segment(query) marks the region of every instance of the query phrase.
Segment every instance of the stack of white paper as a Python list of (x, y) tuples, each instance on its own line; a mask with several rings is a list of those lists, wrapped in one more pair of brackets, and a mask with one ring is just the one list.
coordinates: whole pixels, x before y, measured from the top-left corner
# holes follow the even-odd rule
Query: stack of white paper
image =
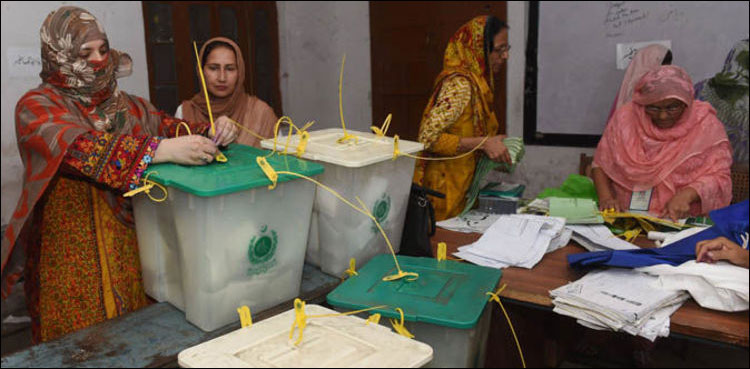
[(500, 216), (497, 221), (490, 226), (479, 240), (473, 244), (459, 248), (454, 255), (463, 259), (479, 265), (496, 268), (504, 268), (510, 266), (533, 268), (541, 259), (545, 253), (553, 251), (567, 245), (573, 232), (565, 229), (565, 220), (562, 218), (520, 214)]
[(465, 233), (483, 233), (502, 215), (498, 214), (489, 214), (475, 210), (471, 210), (464, 215), (442, 221), (436, 223), (437, 226), (450, 230)]
[(609, 269), (591, 272), (579, 280), (550, 291), (555, 306), (554, 311), (560, 314), (576, 318), (579, 324), (593, 329), (619, 331), (624, 331), (632, 335), (638, 335), (653, 341), (660, 336), (669, 336), (669, 317), (682, 305), (689, 295), (680, 291), (672, 291), (661, 289), (656, 285), (657, 277), (629, 269)]
[(565, 227), (573, 232), (572, 239), (574, 240), (589, 251), (622, 250), (637, 249), (637, 246), (617, 237), (604, 225), (568, 225)]

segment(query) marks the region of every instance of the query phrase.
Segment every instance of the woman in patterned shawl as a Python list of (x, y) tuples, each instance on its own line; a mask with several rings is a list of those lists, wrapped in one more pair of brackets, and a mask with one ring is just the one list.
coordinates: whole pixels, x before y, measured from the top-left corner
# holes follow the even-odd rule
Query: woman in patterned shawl
[[(436, 79), (432, 95), (423, 113), (418, 140), (426, 146), (423, 155), (438, 157), (452, 157), (469, 151), (481, 144), (480, 152), (457, 159), (438, 161), (418, 160), (415, 171), (414, 182), (446, 195), (445, 199), (431, 198), (435, 209), (436, 221), (456, 216), (464, 209), (466, 193), (472, 182), (479, 155), (483, 154), (492, 160), (510, 163), (511, 159), (502, 139), (506, 136), (497, 134), (499, 125), (493, 107), (493, 74), (497, 74), (508, 57), (508, 28), (506, 24), (493, 16), (478, 16), (462, 26), (451, 38), (445, 52), (443, 69)], [(482, 142), (487, 135), (491, 138)]]
[[(147, 100), (118, 91), (116, 78), (130, 74), (132, 63), (128, 55), (109, 48), (107, 37), (98, 21), (88, 11), (67, 5), (49, 14), (41, 27), (42, 59), (41, 85), (25, 94), (18, 102), (15, 112), (17, 142), (25, 169), (22, 194), (2, 241), (3, 298), (7, 297), (14, 283), (23, 275), (28, 309), (31, 317), (34, 342), (47, 341), (68, 333), (146, 306), (130, 200), (122, 197), (123, 193), (138, 186), (142, 174), (149, 164), (169, 161), (187, 165), (205, 165), (212, 160), (217, 151), (216, 144), (229, 144), (236, 136), (237, 130), (224, 126), (225, 135), (211, 139), (197, 135), (174, 138), (178, 121), (159, 112)], [(191, 132), (201, 134), (208, 131), (208, 123), (190, 124)]]
[(750, 103), (749, 94), (750, 90), (749, 55), (749, 40), (745, 39), (737, 43), (727, 57), (722, 71), (710, 79), (699, 82), (696, 86), (696, 98), (709, 103), (716, 109), (719, 120), (723, 123), (732, 146), (734, 162), (747, 164), (749, 159), (748, 150), (748, 133), (750, 129), (750, 121), (749, 117)]

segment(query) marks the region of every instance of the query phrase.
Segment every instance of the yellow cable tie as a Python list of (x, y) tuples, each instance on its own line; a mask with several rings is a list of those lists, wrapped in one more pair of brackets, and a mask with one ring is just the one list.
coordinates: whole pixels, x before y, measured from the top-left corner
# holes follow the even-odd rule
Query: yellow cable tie
[(345, 270), (345, 275), (348, 275), (348, 277), (352, 277), (353, 276), (358, 275), (358, 272), (356, 270), (355, 265), (356, 267), (356, 262), (355, 258), (351, 258), (350, 261), (349, 265), (349, 269)]
[(307, 144), (310, 137), (309, 133), (305, 131), (302, 131), (300, 135), (300, 142), (296, 150), (297, 151), (296, 155), (301, 158), (304, 153), (305, 153), (306, 147)]
[(251, 327), (252, 325), (252, 319), (250, 310), (248, 306), (245, 305), (237, 309), (237, 311), (240, 317), (241, 324), (241, 328)]
[(404, 314), (402, 309), (400, 308), (396, 308), (396, 309), (400, 314), (400, 322), (397, 321), (393, 319), (389, 319), (395, 331), (401, 335), (408, 338), (413, 339), (414, 335), (410, 333), (404, 325)]
[(276, 187), (278, 179), (278, 175), (276, 171), (270, 166), (265, 157), (259, 156), (256, 157), (256, 161), (264, 173), (272, 183), (272, 184), (267, 188), (271, 190)]
[(290, 331), (289, 337), (290, 341), (293, 338), (295, 327), (299, 327), (299, 333), (298, 338), (294, 345), (298, 345), (302, 341), (303, 337), (304, 330), (306, 326), (307, 322), (307, 317), (304, 310), (305, 306), (305, 302), (304, 302), (297, 297), (294, 301), (295, 318)]
[(392, 160), (396, 160), (401, 154), (399, 148), (399, 137), (400, 136), (396, 135), (394, 137), (394, 150), (392, 158)]
[(175, 138), (179, 137), (180, 129), (180, 128), (184, 126), (186, 129), (188, 133), (188, 135), (192, 135), (189, 125), (184, 122), (181, 121), (178, 125), (175, 134)]
[[(152, 181), (148, 179), (150, 175), (159, 173), (155, 171), (153, 171), (146, 174), (141, 180), (143, 184), (142, 186), (133, 190), (126, 192), (122, 197), (131, 197), (139, 193), (144, 192), (152, 201), (157, 202), (161, 202), (165, 201), (168, 197), (168, 192), (166, 188), (160, 184), (156, 182)], [(161, 189), (164, 194), (164, 198), (158, 199), (154, 198), (150, 193), (150, 190), (155, 186)]]
[(123, 194), (123, 197), (131, 197), (141, 192), (146, 192), (150, 191), (150, 189), (154, 187), (154, 184), (147, 184), (130, 191)]
[(379, 324), (380, 319), (382, 314), (376, 313), (371, 315), (370, 316), (366, 321), (366, 325), (368, 325), (371, 323), (375, 324)]
[(508, 323), (514, 338), (519, 354), (522, 364), (523, 368), (526, 368), (525, 360), (523, 354), (522, 350), (513, 326), (508, 314), (501, 301), (498, 295), (506, 288), (507, 284), (503, 284), (496, 292), (487, 292), (486, 295), (490, 295), (489, 301), (496, 301), (501, 308)]
[(375, 126), (371, 126), (371, 130), (379, 137), (383, 137), (386, 135), (390, 125), (392, 117), (392, 113), (389, 113), (380, 128), (379, 128)]
[(437, 250), (437, 254), (436, 259), (437, 257), (438, 262), (446, 260), (447, 248), (447, 246), (445, 242), (439, 242), (438, 245)]
[(401, 279), (407, 277), (414, 277), (412, 278), (407, 278), (407, 281), (413, 281), (417, 279), (418, 279), (419, 275), (418, 273), (410, 272), (405, 272), (401, 270), (398, 270), (400, 271), (396, 274), (384, 277), (383, 277), (382, 281), (393, 281)]

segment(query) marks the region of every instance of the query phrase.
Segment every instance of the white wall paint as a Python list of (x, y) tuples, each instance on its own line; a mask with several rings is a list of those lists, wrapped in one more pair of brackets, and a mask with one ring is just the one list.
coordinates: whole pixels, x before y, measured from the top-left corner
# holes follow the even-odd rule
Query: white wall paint
[(21, 192), (23, 166), (19, 155), (16, 141), (14, 112), (16, 103), (25, 92), (39, 85), (41, 81), (39, 77), (13, 77), (9, 75), (7, 52), (8, 47), (27, 47), (41, 50), (39, 32), (42, 23), (50, 12), (64, 5), (74, 5), (89, 10), (103, 24), (113, 48), (129, 53), (134, 63), (133, 75), (119, 80), (119, 85), (122, 90), (149, 99), (148, 73), (146, 66), (146, 51), (141, 2), (137, 1), (122, 2), (110, 1), (3, 1), (1, 6), (2, 12), (2, 95), (1, 108), (2, 190), (2, 224), (8, 223)]
[[(487, 180), (496, 181), (505, 180), (526, 185), (525, 197), (534, 197), (543, 189), (549, 187), (559, 187), (569, 174), (578, 173), (578, 168), (581, 152), (593, 156), (594, 148), (578, 148), (547, 146), (537, 146), (527, 145), (525, 156), (513, 175), (494, 173)], [(507, 95), (507, 132), (509, 136), (523, 137), (524, 100), (525, 55), (528, 21), (528, 1), (508, 1), (508, 22), (510, 27), (509, 38), (512, 49), (508, 64)]]
[(295, 123), (303, 123), (310, 120), (317, 121), (313, 129), (340, 127), (338, 89), (339, 76), (342, 56), (346, 52), (343, 91), (343, 108), (346, 127), (354, 130), (367, 131), (372, 124), (370, 50), (369, 4), (365, 1), (302, 2), (288, 1), (278, 1), (277, 5), (279, 17), (280, 67), (281, 90), (284, 113), (292, 118)]

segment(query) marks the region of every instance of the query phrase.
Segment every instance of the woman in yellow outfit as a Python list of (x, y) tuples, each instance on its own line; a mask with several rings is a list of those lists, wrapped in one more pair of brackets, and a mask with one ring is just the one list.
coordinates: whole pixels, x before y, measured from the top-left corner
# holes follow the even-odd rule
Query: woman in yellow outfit
[(493, 107), (493, 75), (498, 73), (507, 58), (510, 47), (508, 43), (508, 26), (502, 21), (493, 16), (479, 16), (464, 24), (450, 40), (445, 52), (443, 69), (436, 79), (432, 95), (423, 114), (418, 140), (425, 145), (424, 156), (439, 157), (450, 157), (459, 155), (480, 146), (475, 153), (458, 159), (437, 161), (431, 160), (419, 160), (415, 170), (414, 181), (422, 186), (446, 194), (445, 199), (431, 198), (435, 211), (435, 217), (437, 221), (457, 216), (465, 207), (465, 195), (472, 182), (477, 162), (481, 155), (486, 155), (490, 160), (511, 163), (510, 155), (502, 141), (505, 136), (496, 134), (499, 126)]

